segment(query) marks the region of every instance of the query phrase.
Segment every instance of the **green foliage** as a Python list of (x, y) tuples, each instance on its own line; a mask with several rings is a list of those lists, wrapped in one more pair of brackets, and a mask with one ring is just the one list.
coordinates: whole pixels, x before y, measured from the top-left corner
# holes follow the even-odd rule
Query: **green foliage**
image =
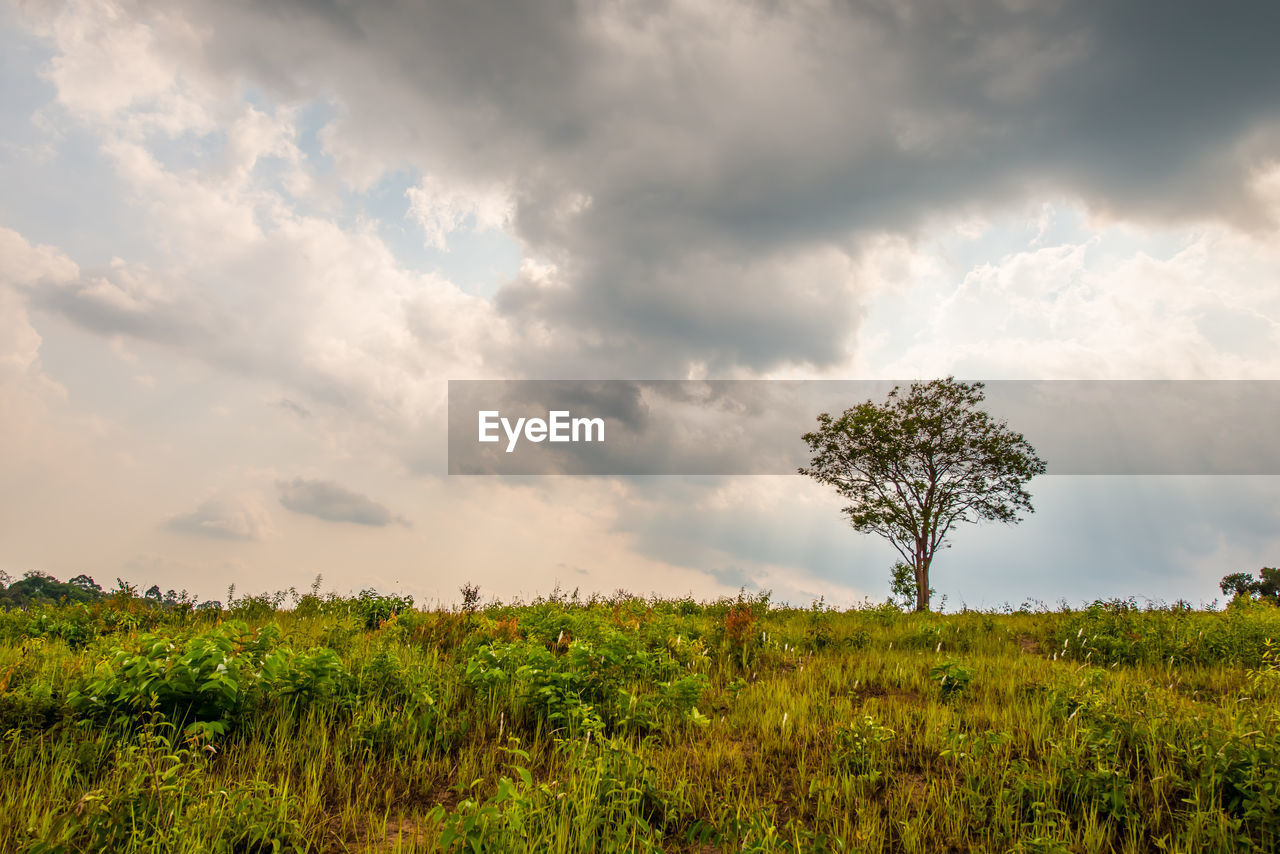
[(256, 596), (230, 599), (255, 619), (150, 605), (125, 588), (96, 603), (44, 604), (0, 613), (0, 848), (15, 851), (760, 851), (1269, 851), (1279, 844), (1280, 608), (1242, 598), (1220, 613), (1115, 600), (1073, 609), (914, 615), (871, 602), (840, 613), (819, 602), (797, 610), (745, 592), (713, 602), (554, 594), (530, 603), (425, 612), (406, 607), (368, 619), (372, 597), (300, 596), (293, 611)]
[(360, 618), (367, 629), (374, 629), (398, 614), (412, 608), (413, 600), (411, 596), (398, 597), (378, 594), (375, 590), (367, 589), (362, 591), (351, 603), (352, 612)]
[(591, 638), (564, 642), (570, 629), (563, 629), (551, 648), (533, 639), (515, 643), (495, 643), (480, 647), (467, 661), (463, 677), (466, 684), (486, 704), (491, 706), (503, 696), (513, 698), (512, 725), (542, 726), (549, 732), (563, 728), (574, 734), (629, 729), (647, 731), (670, 719), (699, 721), (695, 708), (709, 684), (705, 674), (684, 672), (689, 664), (698, 665), (703, 659), (697, 654), (680, 653), (681, 644), (661, 646), (637, 633), (598, 626)]
[(92, 603), (103, 599), (103, 590), (87, 575), (80, 575), (65, 583), (43, 572), (29, 570), (21, 580), (0, 587), (0, 607), (13, 607), (26, 608), (42, 604), (50, 605), (60, 603)]
[(834, 614), (826, 608), (824, 600), (821, 599), (814, 601), (809, 612), (809, 626), (807, 640), (809, 648), (815, 650), (825, 649), (835, 643), (834, 624)]
[(229, 621), (210, 631), (186, 638), (144, 634), (128, 645), (109, 648), (101, 664), (82, 679), (67, 694), (68, 707), (80, 714), (108, 719), (117, 714), (129, 715), (156, 709), (175, 722), (210, 736), (223, 735), (237, 719), (250, 693), (265, 701), (301, 704), (334, 695), (346, 670), (334, 650), (323, 648), (301, 653), (280, 645), (280, 628), (270, 624), (251, 632), (243, 622)]
[(941, 623), (931, 621), (920, 623), (907, 633), (901, 636), (900, 643), (904, 649), (937, 650), (943, 642), (943, 629)]
[(818, 429), (803, 436), (812, 454), (810, 465), (798, 471), (832, 487), (849, 502), (842, 510), (855, 530), (884, 537), (894, 546), (918, 579), (916, 609), (927, 610), (928, 575), (935, 554), (955, 524), (980, 521), (1019, 522), (1019, 513), (1034, 511), (1024, 484), (1047, 468), (1024, 438), (980, 409), (983, 384), (959, 382), (950, 377), (911, 385), (904, 395), (896, 385), (882, 405), (869, 400), (846, 410), (838, 418), (824, 412), (818, 416)]
[(127, 646), (116, 646), (106, 652), (103, 663), (68, 694), (67, 703), (76, 713), (100, 716), (116, 713), (138, 713), (150, 709), (158, 710), (174, 721), (219, 723), (223, 725), (232, 720), (240, 704), (246, 667), (235, 642), (245, 631), (244, 624), (228, 623), (216, 630), (185, 639), (146, 634)]
[(295, 703), (302, 703), (321, 698), (332, 696), (339, 686), (341, 677), (345, 675), (345, 669), (340, 658), (333, 650), (322, 648), (308, 652), (299, 653), (287, 648), (280, 648), (273, 651), (262, 660), (261, 669), (257, 675), (263, 688), (273, 695)]
[(1224, 594), (1232, 597), (1257, 598), (1275, 605), (1280, 605), (1280, 569), (1264, 567), (1259, 570), (1257, 579), (1245, 572), (1233, 573), (1223, 577), (1220, 587)]
[(1176, 606), (1168, 608), (1153, 605), (1144, 610), (1131, 600), (1097, 601), (1053, 624), (1053, 629), (1044, 639), (1052, 657), (1096, 664), (1129, 664), (1166, 662), (1207, 664), (1226, 661), (1252, 666), (1261, 662), (1267, 639), (1280, 638), (1280, 611), (1262, 603), (1243, 601), (1234, 605), (1224, 614), (1195, 613)]
[(954, 660), (948, 660), (930, 669), (930, 677), (938, 683), (943, 697), (949, 699), (964, 693), (969, 687), (973, 679), (973, 671)]
[(873, 782), (879, 780), (885, 772), (886, 751), (884, 746), (896, 738), (895, 731), (878, 723), (871, 715), (863, 715), (836, 730), (833, 759), (838, 765)]
[[(892, 596), (896, 598), (896, 604), (903, 608), (915, 608), (918, 598), (914, 569), (911, 565), (902, 561), (897, 561), (891, 570), (890, 589)], [(931, 601), (937, 589), (930, 587), (928, 593), (928, 601)]]
[[(445, 851), (520, 852), (538, 850), (562, 850), (602, 852), (660, 851), (664, 830), (677, 824), (689, 809), (681, 791), (664, 790), (657, 784), (655, 770), (624, 744), (616, 741), (588, 741), (582, 744), (561, 740), (557, 749), (564, 761), (565, 780), (550, 784), (536, 784), (527, 766), (513, 763), (508, 767), (515, 777), (501, 776), (494, 794), (483, 800), (468, 797), (452, 813), (437, 812), (441, 822), (440, 847)], [(508, 747), (506, 754), (526, 764), (530, 755), (517, 747)]]
[(303, 811), (298, 798), (265, 781), (253, 780), (212, 791), (194, 804), (185, 817), (190, 827), (200, 834), (214, 836), (210, 850), (216, 854), (252, 854), (271, 852), (302, 851), (310, 848), (306, 841), (308, 834), (297, 817)]
[(304, 850), (306, 835), (297, 818), (300, 808), (297, 798), (261, 780), (216, 787), (208, 778), (206, 753), (174, 745), (173, 725), (154, 714), (133, 741), (121, 745), (102, 786), (86, 792), (73, 807), (58, 816), (47, 833), (31, 838), (22, 849), (33, 854), (60, 852), (115, 852), (201, 850), (241, 854)]

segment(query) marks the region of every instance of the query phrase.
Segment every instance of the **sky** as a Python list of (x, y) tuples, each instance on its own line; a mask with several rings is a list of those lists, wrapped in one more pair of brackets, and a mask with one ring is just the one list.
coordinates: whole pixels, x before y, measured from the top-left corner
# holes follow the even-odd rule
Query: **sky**
[[(34, 2), (0, 5), (0, 568), (14, 579), (31, 570), (187, 590), (203, 598), (308, 586), (318, 573), (338, 592), (371, 587), (450, 605), (466, 582), (503, 601), (569, 590), (713, 597), (768, 588), (777, 600), (850, 605), (887, 596), (892, 547), (844, 524), (838, 495), (802, 477), (471, 477), (447, 475), (447, 381), (497, 379), (1280, 379), (1280, 5), (1247, 4), (977, 1), (448, 3)], [(1041, 476), (1029, 484), (1036, 512), (1018, 526), (966, 526), (934, 563), (932, 584), (952, 608), (1131, 596), (1209, 602), (1222, 575), (1276, 564), (1280, 549), (1280, 478), (1209, 476)]]

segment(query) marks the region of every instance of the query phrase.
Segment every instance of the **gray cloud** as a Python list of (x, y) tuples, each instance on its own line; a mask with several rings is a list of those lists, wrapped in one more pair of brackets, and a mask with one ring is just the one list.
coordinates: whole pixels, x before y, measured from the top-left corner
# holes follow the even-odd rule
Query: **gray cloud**
[[(839, 364), (861, 325), (860, 252), (887, 232), (912, 237), (953, 213), (999, 216), (1023, 200), (1083, 199), (1091, 210), (1146, 224), (1218, 218), (1244, 230), (1267, 225), (1249, 179), (1279, 153), (1275, 4), (1220, 9), (1187, 3), (852, 1), (824, 4), (527, 4), (229, 4), (198, 0), (125, 0), (110, 7), (60, 6), (65, 19), (32, 37), (54, 46), (31, 97), (47, 98), (49, 81), (74, 93), (37, 113), (50, 151), (50, 186), (9, 207), (46, 210), (48, 198), (76, 199), (78, 213), (29, 229), (83, 260), (125, 255), (128, 265), (17, 277), (33, 308), (58, 313), (95, 334), (148, 340), (263, 384), (315, 409), (310, 434), (361, 453), (392, 449), (420, 473), (437, 471), (442, 426), (432, 416), (444, 375), (622, 378), (742, 376), (777, 367)], [(1256, 479), (1208, 488), (1210, 513), (1193, 500), (1163, 501), (1162, 486), (1050, 496), (1019, 530), (973, 529), (939, 570), (942, 589), (969, 595), (1095, 595), (1104, 591), (1214, 589), (1215, 578), (1269, 552), (1276, 491)], [(728, 479), (633, 478), (615, 507), (588, 507), (635, 539), (634, 553), (732, 578), (774, 580), (772, 566), (879, 589), (893, 556), (847, 531), (833, 508), (758, 506), (727, 489), (718, 504), (699, 497)], [(509, 229), (533, 264), (504, 285), (495, 302), (461, 297), (408, 270), (418, 256), (395, 256), (338, 198), (400, 227), (403, 181), (417, 169), (450, 189), (506, 185), (514, 196)], [(696, 412), (703, 403), (636, 381), (605, 406), (652, 444), (608, 449), (625, 463), (660, 456), (717, 471), (744, 453), (755, 464), (799, 446), (785, 400), (712, 399), (721, 410), (773, 424), (736, 444), (707, 431), (671, 437), (660, 429), (672, 411)], [(246, 110), (240, 82), (300, 146), (301, 197), (278, 187), (280, 150), (265, 143), (238, 188), (214, 161), (238, 162), (230, 132)], [(324, 519), (376, 526), (401, 521), (381, 504), (332, 482), (281, 482), (281, 505)], [(263, 538), (266, 516), (214, 499), (163, 523), (169, 531), (234, 541)], [(235, 423), (218, 466), (260, 460), (257, 432)], [(1094, 358), (1062, 369), (1094, 374), (1108, 355), (1089, 338), (1064, 350)], [(69, 360), (59, 324), (39, 324), (51, 367)], [(315, 135), (316, 112), (273, 109), (319, 100), (333, 104), (337, 122)], [(1153, 350), (1170, 373), (1236, 375), (1227, 361), (1208, 371)], [(929, 331), (926, 310), (878, 331), (902, 338)], [(1126, 327), (1122, 300), (1115, 327), (1143, 350), (1142, 326)], [(143, 459), (162, 442), (141, 439), (122, 450)], [(100, 168), (115, 180), (56, 185)], [(1210, 252), (1206, 265), (1230, 268), (1231, 246)], [(1163, 236), (1136, 232), (1144, 250), (1161, 254)], [(56, 7), (34, 4), (14, 20), (35, 20)], [(983, 333), (967, 327), (955, 339), (981, 348)], [(938, 350), (960, 366), (973, 349)], [(1223, 339), (1236, 343), (1241, 322), (1232, 316)], [(140, 428), (158, 409), (129, 412)], [(70, 401), (91, 401), (69, 379)]]
[(277, 406), (300, 418), (310, 418), (314, 415), (308, 408), (301, 404), (288, 398), (283, 397), (275, 402)]
[(138, 339), (174, 346), (193, 348), (209, 348), (233, 336), (235, 332), (230, 321), (206, 300), (171, 281), (158, 281), (146, 269), (134, 270), (118, 265), (70, 279), (57, 280), (44, 278), (25, 289), (37, 307), (63, 315), (84, 328), (102, 335), (124, 334)]
[(593, 4), (541, 4), (518, 11), (484, 2), (447, 6), (273, 4), (270, 8), (195, 1), (182, 17), (211, 27), (206, 61), (222, 77), (244, 74), (286, 99), (336, 92), (348, 114), (331, 137), (340, 160), (439, 167), (464, 180), (509, 182), (516, 191), (515, 229), (529, 250), (559, 266), (553, 282), (520, 276), (498, 294), (502, 311), (558, 331), (555, 344), (504, 362), (515, 375), (679, 375), (693, 363), (715, 372), (838, 362), (858, 324), (858, 291), (845, 262), (864, 236), (889, 230), (909, 233), (938, 212), (1000, 205), (1046, 191), (1083, 197), (1096, 209), (1156, 220), (1214, 217), (1253, 227), (1265, 214), (1247, 185), (1254, 169), (1277, 152), (1280, 64), (1271, 37), (1280, 25), (1280, 7), (1253, 3), (1224, 13), (1200, 4), (930, 2), (695, 6), (659, 3), (645, 10)]
[(332, 481), (296, 479), (278, 482), (281, 505), (294, 512), (312, 516), (326, 521), (345, 522), (377, 527), (383, 527), (394, 523), (407, 524), (406, 520), (392, 513), (382, 504)]
[(177, 533), (225, 540), (254, 541), (262, 539), (270, 523), (263, 512), (234, 499), (216, 497), (205, 500), (192, 512), (171, 517), (161, 526), (166, 530)]

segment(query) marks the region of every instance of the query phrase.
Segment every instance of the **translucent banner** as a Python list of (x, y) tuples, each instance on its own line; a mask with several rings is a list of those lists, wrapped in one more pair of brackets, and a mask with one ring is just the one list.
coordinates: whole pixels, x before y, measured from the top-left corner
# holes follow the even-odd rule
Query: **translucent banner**
[[(819, 412), (837, 413), (868, 400), (880, 405), (896, 385), (905, 391), (912, 381), (675, 381), (482, 380), (449, 382), (448, 469), (452, 475), (791, 475), (809, 460), (802, 434), (814, 429)], [(1280, 419), (1280, 381), (986, 381), (982, 408), (1026, 438), (1046, 462), (1049, 475), (1280, 475), (1280, 446), (1275, 435)]]

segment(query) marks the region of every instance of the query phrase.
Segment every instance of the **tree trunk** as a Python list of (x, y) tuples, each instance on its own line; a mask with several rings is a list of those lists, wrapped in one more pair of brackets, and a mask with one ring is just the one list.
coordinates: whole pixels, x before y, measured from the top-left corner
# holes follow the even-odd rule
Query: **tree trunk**
[(928, 579), (929, 559), (925, 552), (925, 547), (923, 543), (918, 541), (916, 551), (914, 566), (914, 573), (916, 584), (916, 612), (927, 612), (929, 608), (929, 588)]

